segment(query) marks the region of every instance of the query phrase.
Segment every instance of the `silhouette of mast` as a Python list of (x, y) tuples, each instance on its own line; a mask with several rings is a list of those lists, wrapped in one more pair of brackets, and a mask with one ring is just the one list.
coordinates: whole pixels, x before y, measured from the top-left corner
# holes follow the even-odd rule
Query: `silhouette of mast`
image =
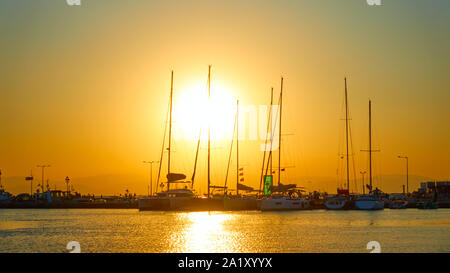
[(281, 131), (282, 113), (282, 103), (283, 85), (283, 77), (281, 77), (281, 85), (280, 98), (280, 102), (279, 121), (279, 140), (278, 138), (279, 144), (279, 148), (278, 169), (278, 186), (280, 185), (281, 171)]
[(171, 190), (170, 189), (170, 183), (169, 179), (170, 175), (170, 171), (171, 153), (171, 142), (172, 124), (172, 111), (173, 93), (173, 70), (171, 73), (171, 81), (170, 100), (170, 104), (169, 109), (170, 113), (169, 124), (169, 135), (168, 152), (168, 176), (167, 191)]
[(349, 133), (348, 122), (348, 101), (347, 86), (347, 82), (346, 78), (344, 78), (345, 84), (345, 113), (346, 133), (346, 167), (347, 189), (350, 194), (349, 170), (349, 148), (348, 141), (349, 143), (349, 138), (348, 131)]
[[(211, 182), (210, 171), (210, 121), (208, 118), (208, 166), (207, 170), (208, 180), (208, 192), (207, 196), (209, 199), (210, 195), (210, 186)], [(208, 76), (208, 111), (210, 111), (211, 110), (210, 103), (211, 89), (210, 91), (211, 75), (211, 65), (209, 65)], [(210, 113), (207, 114), (210, 115)]]
[(370, 191), (372, 191), (372, 133), (371, 114), (371, 100), (369, 100), (369, 175), (370, 187)]
[(239, 139), (238, 141), (239, 136), (239, 132), (238, 128), (239, 124), (239, 117), (238, 119), (239, 113), (239, 100), (237, 100), (236, 120), (236, 148), (237, 152), (236, 153), (236, 162), (237, 167), (236, 174), (236, 195), (239, 195)]

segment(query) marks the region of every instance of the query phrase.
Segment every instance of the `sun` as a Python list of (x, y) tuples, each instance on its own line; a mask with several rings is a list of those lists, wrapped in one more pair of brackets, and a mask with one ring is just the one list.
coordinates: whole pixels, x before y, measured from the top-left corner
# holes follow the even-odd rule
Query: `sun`
[(203, 140), (207, 138), (208, 125), (210, 125), (211, 131), (211, 140), (223, 140), (232, 138), (236, 115), (236, 100), (226, 86), (221, 84), (215, 84), (211, 83), (211, 97), (208, 99), (208, 90), (206, 84), (197, 84), (183, 89), (174, 98), (173, 113), (175, 133), (175, 138), (181, 138), (187, 140), (197, 140), (200, 133)]

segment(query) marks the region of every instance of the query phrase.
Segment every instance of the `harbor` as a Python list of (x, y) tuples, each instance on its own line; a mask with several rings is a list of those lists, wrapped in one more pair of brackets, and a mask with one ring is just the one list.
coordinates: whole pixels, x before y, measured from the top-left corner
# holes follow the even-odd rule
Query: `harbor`
[[(80, 209), (85, 208), (108, 209), (139, 209), (139, 211), (254, 211), (286, 211), (324, 209), (331, 210), (364, 210), (403, 209), (410, 208), (427, 209), (450, 208), (450, 181), (436, 181), (422, 182), (420, 188), (413, 192), (409, 192), (408, 173), (408, 156), (397, 156), (407, 161), (406, 183), (402, 193), (386, 193), (373, 185), (373, 153), (380, 151), (373, 148), (372, 101), (369, 99), (368, 116), (368, 149), (360, 151), (368, 153), (369, 184), (362, 184), (363, 193), (356, 193), (350, 186), (351, 179), (350, 175), (351, 169), (350, 159), (354, 151), (348, 141), (352, 139), (350, 127), (350, 114), (348, 102), (347, 78), (344, 78), (344, 97), (345, 149), (341, 157), (345, 162), (343, 169), (345, 179), (342, 187), (338, 187), (335, 194), (317, 190), (306, 192), (305, 188), (297, 183), (282, 184), (281, 173), (287, 171), (282, 162), (282, 136), (283, 90), (284, 78), (281, 77), (278, 104), (274, 104), (274, 88), (271, 87), (269, 111), (259, 184), (257, 189), (244, 184), (243, 169), (239, 162), (239, 99), (236, 103), (233, 133), (231, 139), (227, 167), (219, 167), (220, 171), (226, 170), (224, 185), (213, 185), (211, 181), (211, 120), (207, 121), (207, 176), (206, 183), (207, 193), (202, 195), (196, 193), (194, 189), (202, 133), (198, 137), (193, 171), (190, 181), (184, 173), (176, 173), (172, 171), (173, 160), (171, 161), (172, 148), (173, 122), (174, 71), (171, 74), (168, 114), (159, 161), (142, 161), (150, 164), (151, 173), (147, 196), (133, 194), (128, 191), (118, 196), (108, 196), (89, 194), (82, 194), (75, 191), (69, 177), (65, 177), (66, 190), (51, 190), (48, 181), (45, 186), (44, 172), (50, 165), (36, 165), (42, 172), (42, 179), (35, 189), (33, 185), (34, 175), (25, 176), (25, 181), (30, 182), (30, 193), (22, 193), (14, 196), (6, 191), (1, 181), (2, 174), (0, 170), (0, 209), (22, 209), (29, 208), (38, 209), (49, 208)], [(212, 69), (211, 64), (208, 68), (206, 103), (210, 105), (211, 93), (211, 75)], [(235, 184), (231, 183), (230, 164), (232, 160), (233, 151), (235, 151)], [(152, 168), (154, 163), (159, 163), (157, 180), (153, 182)], [(161, 177), (163, 161), (167, 159), (167, 171), (165, 182)], [(275, 160), (278, 167), (272, 166)]]

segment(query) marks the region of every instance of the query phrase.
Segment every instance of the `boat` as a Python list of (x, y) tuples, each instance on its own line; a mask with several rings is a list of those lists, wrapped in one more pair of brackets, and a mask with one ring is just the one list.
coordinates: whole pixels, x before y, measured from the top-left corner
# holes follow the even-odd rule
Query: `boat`
[(384, 208), (384, 202), (373, 195), (362, 195), (364, 196), (359, 196), (355, 202), (355, 207), (360, 210), (383, 210)]
[[(239, 137), (238, 139), (239, 131), (239, 100), (237, 100), (235, 122), (229, 155), (224, 187), (225, 192), (223, 200), (224, 210), (234, 211), (237, 210), (257, 210), (257, 200), (256, 196), (241, 195), (239, 191), (245, 191), (247, 194), (256, 191), (252, 188), (241, 183), (239, 183), (244, 181), (243, 175), (244, 175), (243, 171), (244, 169), (240, 167), (239, 162)], [(236, 136), (236, 194), (232, 195), (228, 194), (228, 189), (227, 185), (229, 166), (230, 168), (231, 157), (233, 149), (234, 139)]]
[[(271, 174), (267, 175), (268, 168), (271, 167), (270, 161), (267, 165), (266, 174), (264, 177), (265, 183), (264, 182), (265, 188), (264, 192), (266, 196), (260, 202), (258, 206), (261, 211), (272, 211), (295, 210), (299, 210), (310, 209), (310, 203), (308, 199), (303, 198), (301, 193), (302, 189), (297, 187), (296, 184), (292, 184), (284, 185), (280, 183), (281, 173), (281, 133), (282, 109), (283, 81), (283, 78), (281, 78), (281, 88), (279, 102), (279, 121), (278, 144), (278, 185), (272, 185), (272, 168), (270, 168)], [(271, 161), (272, 150), (270, 148), (269, 159)], [(273, 141), (273, 137), (271, 137), (271, 142)], [(264, 168), (264, 161), (263, 163), (263, 170)]]
[[(139, 210), (183, 210), (188, 209), (188, 206), (192, 205), (195, 196), (193, 191), (185, 186), (185, 189), (170, 189), (171, 184), (184, 183), (191, 183), (183, 180), (187, 177), (183, 174), (171, 172), (171, 155), (172, 113), (173, 91), (173, 70), (171, 73), (171, 84), (170, 95), (169, 112), (170, 118), (169, 123), (168, 152), (168, 156), (167, 183), (166, 181), (167, 190), (159, 192), (154, 196), (150, 192), (150, 196), (139, 198), (138, 205)], [(159, 175), (161, 171), (161, 165), (163, 154), (165, 149), (163, 140), (163, 147), (161, 153), (161, 159), (159, 165), (158, 180), (159, 182)]]
[(347, 81), (344, 77), (344, 84), (345, 112), (345, 128), (346, 134), (345, 132), (346, 152), (345, 156), (346, 158), (346, 189), (342, 189), (338, 188), (337, 191), (337, 195), (333, 197), (327, 199), (324, 204), (327, 209), (332, 210), (342, 210), (351, 208), (350, 187), (350, 174), (349, 155), (350, 157), (349, 150), (349, 136), (350, 132), (349, 127), (349, 111), (348, 102)]
[(13, 197), (12, 194), (9, 193), (5, 191), (1, 182), (1, 176), (2, 174), (0, 169), (0, 202), (5, 203), (6, 203), (12, 200)]
[(350, 207), (351, 201), (349, 197), (350, 196), (342, 195), (337, 195), (330, 198), (327, 198), (324, 204), (327, 210), (342, 210), (349, 209)]
[(392, 209), (406, 209), (408, 204), (408, 201), (404, 199), (399, 199), (391, 201), (389, 208)]
[(437, 202), (433, 201), (421, 201), (417, 203), (417, 208), (420, 209), (437, 209), (439, 207)]
[(273, 196), (269, 198), (263, 199), (261, 201), (261, 205), (260, 210), (263, 211), (278, 211), (299, 210), (303, 210), (310, 209), (310, 201), (302, 198), (292, 197), (282, 195), (280, 196)]
[(384, 209), (384, 201), (380, 198), (381, 192), (377, 187), (374, 191), (373, 189), (372, 182), (372, 153), (376, 150), (372, 150), (372, 135), (371, 104), (371, 100), (369, 100), (369, 149), (366, 151), (369, 152), (369, 182), (370, 184), (366, 186), (369, 190), (369, 195), (362, 195), (358, 197), (355, 201), (355, 205), (356, 209), (363, 210), (380, 210)]
[[(167, 190), (159, 192), (154, 196), (141, 197), (138, 201), (138, 206), (139, 210), (171, 210), (194, 211), (206, 211), (223, 210), (224, 206), (224, 195), (213, 195), (211, 189), (216, 189), (225, 190), (227, 187), (211, 185), (210, 172), (210, 127), (208, 124), (208, 191), (207, 196), (197, 196), (193, 190), (197, 162), (200, 143), (200, 135), (198, 142), (193, 174), (191, 181), (186, 181), (186, 175), (179, 173), (175, 173), (171, 172), (171, 161), (172, 115), (173, 87), (173, 72), (172, 70), (171, 79), (170, 101), (169, 108), (169, 128), (168, 147), (166, 150), (164, 143), (161, 152), (161, 157), (159, 166), (158, 178), (157, 183), (159, 183), (159, 176), (161, 169), (161, 164), (163, 157), (164, 151), (168, 150), (168, 159), (167, 180), (166, 184)], [(209, 66), (208, 79), (208, 86), (209, 98), (210, 96), (210, 82), (211, 66)], [(171, 188), (171, 185), (175, 185), (177, 184), (185, 184), (184, 188)], [(189, 189), (186, 184), (190, 185)]]
[(11, 194), (7, 192), (2, 189), (0, 189), (0, 202), (8, 202), (12, 200), (12, 196)]

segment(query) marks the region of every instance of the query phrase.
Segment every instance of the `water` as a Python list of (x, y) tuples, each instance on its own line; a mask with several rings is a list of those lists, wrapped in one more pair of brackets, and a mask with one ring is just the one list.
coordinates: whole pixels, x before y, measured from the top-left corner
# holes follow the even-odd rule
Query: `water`
[(82, 252), (364, 252), (370, 252), (366, 248), (368, 241), (379, 241), (382, 252), (450, 252), (450, 209), (426, 210), (409, 209), (405, 210), (389, 210), (368, 212), (362, 211), (328, 211), (322, 210), (287, 212), (260, 212), (256, 211), (238, 212), (196, 212), (192, 213), (172, 212), (141, 212), (137, 210), (103, 209), (33, 209), (15, 210), (1, 209), (0, 214), (0, 252), (67, 252), (66, 246), (69, 241), (79, 241)]

